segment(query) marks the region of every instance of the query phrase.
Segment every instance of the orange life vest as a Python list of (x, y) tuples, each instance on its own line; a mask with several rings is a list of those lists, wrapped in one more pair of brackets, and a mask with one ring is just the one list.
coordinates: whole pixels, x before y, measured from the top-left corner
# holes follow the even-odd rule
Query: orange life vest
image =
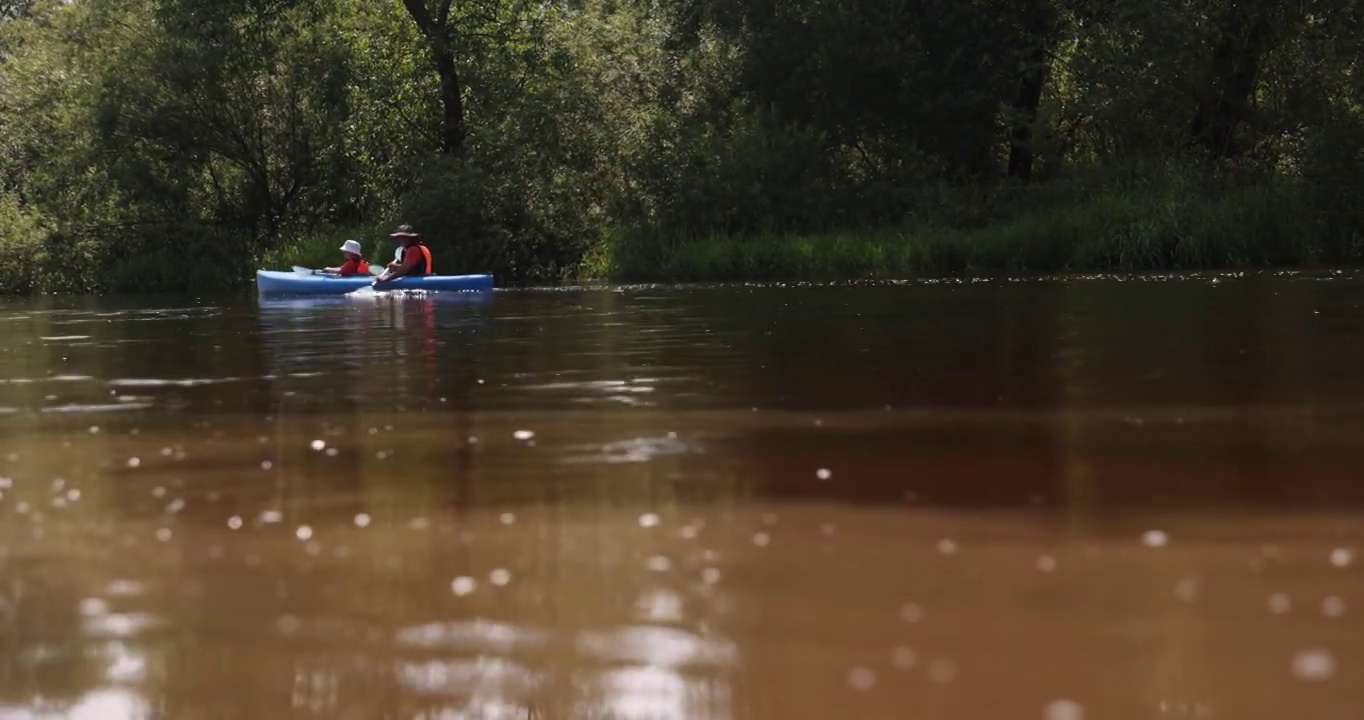
[(428, 248), (422, 243), (419, 242), (408, 246), (404, 253), (404, 260), (403, 264), (407, 265), (407, 253), (416, 250), (420, 252), (420, 257), (411, 275), (428, 275), (433, 272), (432, 255)]
[(354, 259), (347, 258), (341, 266), (339, 270), (339, 274), (344, 277), (359, 274), (369, 274), (369, 263), (361, 256), (358, 261)]

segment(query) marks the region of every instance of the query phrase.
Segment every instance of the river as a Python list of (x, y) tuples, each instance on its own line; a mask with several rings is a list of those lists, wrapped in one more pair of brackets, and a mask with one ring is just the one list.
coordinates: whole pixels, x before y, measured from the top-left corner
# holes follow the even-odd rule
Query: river
[(783, 284), (510, 290), (476, 296), (359, 296), (329, 299), (185, 298), (48, 298), (0, 301), (0, 718), (335, 720), (470, 718), (1062, 720), (1360, 718), (1364, 657), (1364, 327), (1364, 275), (1320, 272), (820, 285)]

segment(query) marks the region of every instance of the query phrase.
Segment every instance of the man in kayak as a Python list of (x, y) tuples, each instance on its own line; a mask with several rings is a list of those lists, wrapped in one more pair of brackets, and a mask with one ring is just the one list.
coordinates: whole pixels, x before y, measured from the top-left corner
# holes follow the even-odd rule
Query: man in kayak
[(355, 275), (368, 275), (370, 271), (368, 263), (364, 257), (360, 243), (353, 239), (345, 241), (340, 248), (343, 254), (344, 262), (338, 267), (329, 267), (323, 269), (325, 273), (338, 275), (342, 277), (349, 277)]
[(433, 269), (431, 252), (411, 225), (403, 223), (391, 236), (401, 245), (401, 258), (389, 263), (384, 273), (376, 278), (375, 283), (383, 282), (405, 276), (417, 276), (431, 274)]

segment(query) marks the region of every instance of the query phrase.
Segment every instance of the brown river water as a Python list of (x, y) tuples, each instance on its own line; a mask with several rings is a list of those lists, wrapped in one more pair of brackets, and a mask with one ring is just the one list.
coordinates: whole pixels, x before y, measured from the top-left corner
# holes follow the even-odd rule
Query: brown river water
[(500, 291), (482, 296), (361, 296), (327, 299), (100, 298), (0, 301), (0, 719), (596, 719), (1345, 720), (1364, 715), (1364, 276), (1346, 272), (822, 286), (750, 285)]

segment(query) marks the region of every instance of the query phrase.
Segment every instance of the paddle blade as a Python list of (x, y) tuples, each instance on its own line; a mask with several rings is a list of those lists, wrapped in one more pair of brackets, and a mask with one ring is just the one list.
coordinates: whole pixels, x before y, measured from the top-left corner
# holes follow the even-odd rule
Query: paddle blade
[(313, 269), (301, 266), (291, 266), (294, 273), (302, 275), (312, 275), (317, 272)]
[(369, 265), (369, 272), (371, 275), (376, 277), (380, 275), (384, 272), (385, 268), (379, 266)]

